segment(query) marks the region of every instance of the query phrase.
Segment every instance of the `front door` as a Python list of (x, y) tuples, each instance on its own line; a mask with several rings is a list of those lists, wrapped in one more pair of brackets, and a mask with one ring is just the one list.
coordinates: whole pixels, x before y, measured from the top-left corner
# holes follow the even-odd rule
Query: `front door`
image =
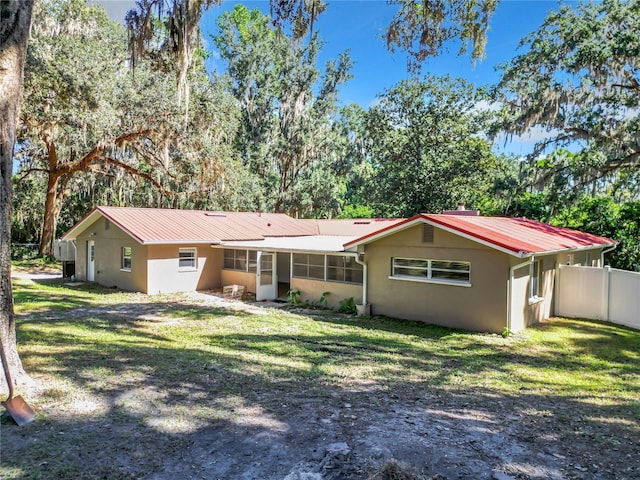
[(95, 281), (95, 241), (91, 240), (87, 242), (87, 281), (91, 282)]
[(272, 300), (277, 298), (277, 284), (278, 286), (276, 267), (276, 253), (270, 252), (265, 252), (257, 251), (257, 264), (258, 264), (256, 280), (256, 300)]

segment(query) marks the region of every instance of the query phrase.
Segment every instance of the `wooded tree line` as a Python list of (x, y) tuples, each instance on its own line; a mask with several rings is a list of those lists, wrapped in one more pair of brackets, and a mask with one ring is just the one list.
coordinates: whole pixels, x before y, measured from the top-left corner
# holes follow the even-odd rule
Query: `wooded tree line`
[[(491, 90), (478, 90), (462, 79), (417, 74), (381, 92), (376, 106), (340, 105), (339, 90), (350, 78), (351, 60), (346, 52), (320, 68), (317, 59), (322, 47), (321, 34), (310, 27), (321, 6), (281, 28), (261, 12), (240, 6), (218, 17), (219, 33), (210, 39), (227, 65), (226, 75), (209, 75), (204, 67), (208, 53), (196, 29), (188, 39), (171, 34), (175, 24), (141, 11), (129, 16), (130, 26), (147, 29), (134, 55), (126, 28), (108, 18), (100, 6), (88, 7), (83, 0), (48, 0), (36, 4), (27, 56), (21, 120), (15, 154), (13, 234), (14, 242), (40, 242), (40, 254), (51, 254), (52, 241), (97, 204), (183, 208), (278, 211), (301, 217), (405, 217), (421, 212), (440, 212), (463, 203), (488, 215), (524, 216), (616, 238), (622, 242), (610, 259), (619, 268), (638, 269), (640, 264), (639, 102), (640, 2), (611, 1), (567, 7), (550, 14), (539, 30), (524, 38), (520, 54), (502, 68), (502, 81)], [(491, 142), (494, 135), (526, 133), (534, 128), (548, 132), (526, 160), (494, 153)], [(410, 31), (393, 30), (392, 23), (387, 40), (409, 50)], [(187, 60), (176, 65), (165, 45), (188, 50)], [(496, 4), (484, 2), (474, 18), (485, 23)], [(466, 39), (480, 52), (483, 38), (468, 31)], [(422, 60), (420, 49), (439, 48), (437, 43), (416, 47), (414, 59)], [(408, 16), (412, 2), (404, 1), (400, 13)]]

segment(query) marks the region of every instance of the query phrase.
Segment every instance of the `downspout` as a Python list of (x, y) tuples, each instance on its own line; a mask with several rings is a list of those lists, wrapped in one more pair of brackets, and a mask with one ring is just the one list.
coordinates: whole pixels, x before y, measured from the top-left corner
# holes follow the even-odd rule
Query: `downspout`
[(362, 304), (367, 306), (367, 298), (368, 282), (367, 263), (360, 257), (364, 254), (360, 253), (357, 253), (355, 259), (357, 263), (363, 266), (363, 289)]
[(512, 296), (514, 272), (519, 269), (527, 266), (534, 262), (535, 256), (531, 256), (527, 261), (510, 267), (509, 272), (508, 294), (507, 303), (507, 328), (510, 332), (512, 328)]
[(607, 249), (604, 249), (601, 253), (600, 259), (601, 261), (601, 266), (603, 269), (605, 265), (604, 262), (604, 255), (614, 250), (617, 246), (617, 244), (614, 244), (614, 245)]

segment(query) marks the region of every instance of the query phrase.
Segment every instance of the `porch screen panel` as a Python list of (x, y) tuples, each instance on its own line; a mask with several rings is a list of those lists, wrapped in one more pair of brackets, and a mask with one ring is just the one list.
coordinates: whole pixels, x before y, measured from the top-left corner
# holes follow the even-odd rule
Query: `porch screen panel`
[(362, 284), (363, 280), (363, 267), (355, 261), (355, 257), (329, 255), (327, 257), (327, 280), (346, 283)]
[(302, 278), (324, 280), (324, 255), (304, 254), (295, 253), (293, 256), (293, 277)]

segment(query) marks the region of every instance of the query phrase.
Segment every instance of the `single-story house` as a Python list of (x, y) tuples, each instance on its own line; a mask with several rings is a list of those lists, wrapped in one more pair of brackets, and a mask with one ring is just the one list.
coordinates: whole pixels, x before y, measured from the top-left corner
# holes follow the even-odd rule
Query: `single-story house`
[(561, 264), (603, 266), (603, 254), (616, 247), (616, 241), (523, 218), (485, 217), (468, 210), (446, 212), (442, 214), (422, 214), (406, 219), (301, 220), (282, 214), (112, 207), (96, 207), (64, 235), (63, 240), (74, 242), (76, 254), (75, 272), (78, 279), (150, 294), (214, 289), (229, 285), (242, 285), (260, 300), (282, 298), (289, 289), (299, 291), (301, 300), (317, 301), (326, 291), (329, 306), (337, 307), (342, 300), (352, 297), (372, 313), (478, 331), (502, 332), (505, 327), (515, 332), (549, 317), (553, 311), (555, 269)]

